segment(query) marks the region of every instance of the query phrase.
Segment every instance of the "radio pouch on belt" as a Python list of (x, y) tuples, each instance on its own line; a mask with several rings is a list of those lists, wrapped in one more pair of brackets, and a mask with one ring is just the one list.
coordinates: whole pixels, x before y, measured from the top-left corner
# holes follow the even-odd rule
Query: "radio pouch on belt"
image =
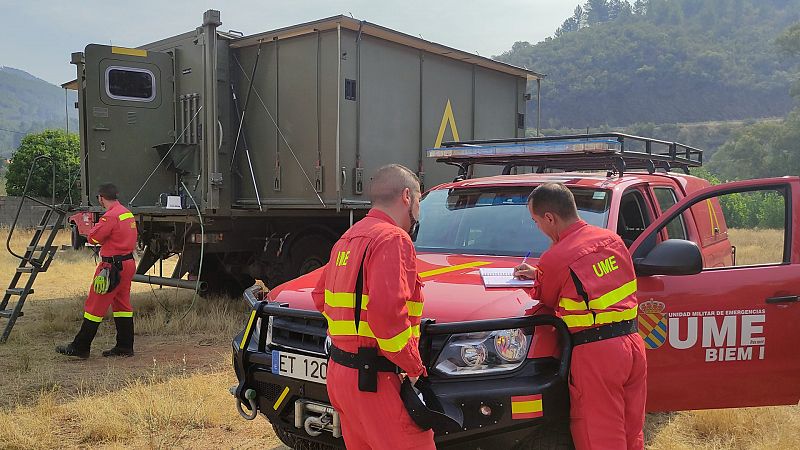
[[(378, 372), (377, 368), (378, 356), (378, 351), (377, 347), (360, 347), (357, 354), (359, 363), (358, 374), (358, 386), (360, 391), (367, 392), (377, 392), (377, 378)], [(366, 257), (366, 247), (362, 257), (356, 282), (354, 293), (355, 297), (354, 318), (356, 333), (358, 333), (359, 328), (362, 304), (363, 284), (363, 273), (364, 261)]]

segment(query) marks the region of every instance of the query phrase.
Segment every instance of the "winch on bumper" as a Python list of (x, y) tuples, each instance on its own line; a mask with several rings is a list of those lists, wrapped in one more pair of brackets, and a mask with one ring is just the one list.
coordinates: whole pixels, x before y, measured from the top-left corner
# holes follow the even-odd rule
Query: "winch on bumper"
[[(436, 434), (437, 447), (484, 448), (490, 443), (493, 448), (510, 448), (543, 426), (553, 423), (564, 424), (568, 418), (569, 406), (566, 381), (571, 350), (568, 331), (562, 321), (552, 316), (543, 315), (503, 319), (437, 324), (427, 320), (422, 323), (420, 347), (423, 360), (428, 368), (432, 388), (441, 402), (449, 402), (461, 408), (464, 415), (464, 428), (459, 432)], [(233, 340), (233, 363), (239, 384), (231, 389), (245, 418), (250, 419), (256, 416), (249, 406), (254, 405), (273, 425), (281, 438), (300, 439), (343, 448), (339, 416), (331, 406), (324, 382), (327, 368), (326, 345), (326, 323), (322, 315), (314, 311), (292, 309), (280, 304), (259, 301), (251, 289), (244, 294), (253, 307), (246, 329)], [(561, 343), (562, 353), (560, 358), (524, 358), (512, 370), (497, 370), (491, 373), (460, 375), (448, 372), (442, 360), (445, 353), (452, 350), (454, 337), (493, 336), (492, 330), (521, 330), (525, 335), (525, 356), (537, 327), (554, 327)], [(471, 339), (469, 345), (460, 347), (470, 361), (487, 352), (485, 347), (475, 346), (476, 339)], [(500, 339), (507, 339), (507, 332)]]

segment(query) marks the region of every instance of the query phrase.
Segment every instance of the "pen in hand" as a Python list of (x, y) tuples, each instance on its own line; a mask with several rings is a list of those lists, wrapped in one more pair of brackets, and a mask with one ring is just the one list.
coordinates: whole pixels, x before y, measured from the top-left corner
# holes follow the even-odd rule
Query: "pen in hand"
[(530, 252), (529, 250), (523, 259), (521, 264), (525, 264), (528, 258), (531, 254), (531, 250)]

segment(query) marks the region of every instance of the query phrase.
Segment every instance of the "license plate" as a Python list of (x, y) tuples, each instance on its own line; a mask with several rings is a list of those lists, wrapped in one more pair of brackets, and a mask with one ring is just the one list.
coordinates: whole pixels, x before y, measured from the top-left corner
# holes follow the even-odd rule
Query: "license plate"
[(327, 360), (322, 358), (307, 356), (299, 354), (289, 353), (276, 350), (272, 352), (272, 373), (279, 375), (302, 380), (325, 384), (327, 373)]

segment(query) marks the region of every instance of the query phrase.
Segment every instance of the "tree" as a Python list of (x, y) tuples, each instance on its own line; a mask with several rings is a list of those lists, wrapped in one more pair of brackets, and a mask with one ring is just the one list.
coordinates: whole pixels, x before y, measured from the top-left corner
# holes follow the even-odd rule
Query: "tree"
[(557, 37), (561, 36), (567, 33), (579, 30), (582, 25), (583, 21), (584, 15), (583, 9), (579, 6), (577, 6), (574, 11), (574, 15), (565, 20), (563, 24), (556, 30), (555, 35)]
[(587, 22), (589, 26), (609, 21), (610, 17), (610, 7), (607, 0), (587, 0), (584, 6), (584, 10), (586, 11)]
[[(9, 195), (22, 195), (31, 166), (35, 158), (40, 155), (46, 155), (51, 157), (55, 163), (56, 171), (56, 200), (60, 201), (71, 193), (73, 198), (78, 198), (78, 190), (74, 182), (80, 166), (79, 151), (80, 147), (78, 135), (72, 133), (68, 134), (62, 130), (51, 129), (35, 134), (29, 134), (23, 138), (18, 148), (13, 155), (6, 174), (6, 189)], [(48, 197), (52, 196), (52, 165), (45, 160), (40, 160), (37, 164), (29, 184), (27, 194), (35, 196)]]
[(633, 5), (633, 14), (640, 16), (642, 16), (646, 15), (647, 10), (647, 6), (648, 0), (636, 0), (634, 4)]

